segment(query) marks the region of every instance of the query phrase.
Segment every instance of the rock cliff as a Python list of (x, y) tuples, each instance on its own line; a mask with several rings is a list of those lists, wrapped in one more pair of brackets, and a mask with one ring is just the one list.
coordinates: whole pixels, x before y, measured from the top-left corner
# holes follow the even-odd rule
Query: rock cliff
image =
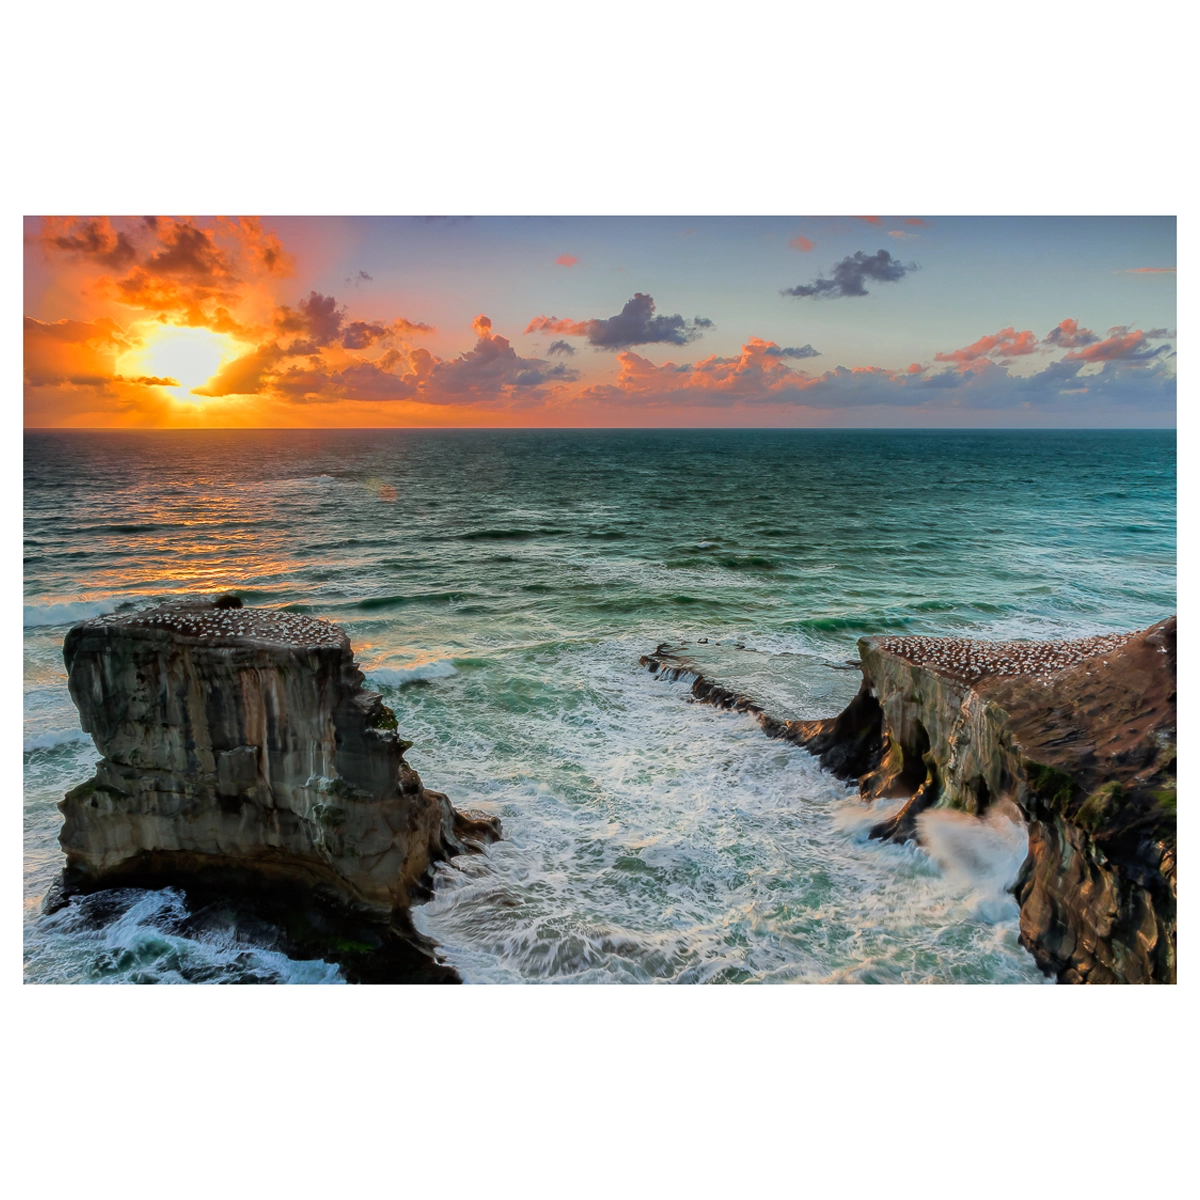
[(433, 864), (499, 837), (498, 820), (455, 810), (445, 795), (426, 788), (406, 760), (395, 717), (379, 695), (365, 690), (346, 634), (336, 625), (296, 614), (242, 607), (235, 598), (178, 602), (128, 615), (100, 617), (72, 627), (63, 645), (70, 693), (102, 756), (94, 778), (70, 792), (60, 804), (65, 820), (59, 839), (66, 856), (62, 895), (108, 887), (179, 885), (198, 896), (238, 895), (283, 924), (288, 952), (340, 960), (350, 979), (456, 978), (432, 958), (431, 947), (411, 926), (409, 907), (430, 894)]
[(698, 674), (692, 689), (696, 699), (754, 713), (768, 734), (803, 745), (840, 778), (857, 781), (863, 799), (902, 798), (902, 806), (872, 829), (872, 836), (901, 840), (919, 837), (918, 815), (934, 805), (982, 814), (998, 805), (1013, 805), (1029, 826), (1029, 853), (1013, 889), (1020, 906), (1021, 940), (1043, 970), (1063, 982), (1174, 982), (1176, 975), (1176, 621), (1174, 616), (1144, 631), (1064, 642), (991, 643), (949, 638), (864, 638), (859, 641), (863, 681), (856, 699), (837, 717), (816, 721), (777, 721), (748, 699), (711, 684), (681, 655), (664, 646), (641, 661), (653, 671)]

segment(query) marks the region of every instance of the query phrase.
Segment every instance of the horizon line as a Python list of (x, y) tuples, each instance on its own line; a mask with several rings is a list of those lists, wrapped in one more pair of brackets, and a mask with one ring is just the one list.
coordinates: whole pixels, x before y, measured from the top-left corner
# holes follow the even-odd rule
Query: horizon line
[(1043, 426), (1039, 425), (1001, 426), (760, 426), (510, 426), (492, 425), (402, 426), (189, 426), (167, 427), (133, 426), (23, 426), (22, 433), (131, 433), (294, 432), (548, 432), (844, 432), (908, 432), (921, 433), (944, 432), (1001, 432), (1178, 431), (1178, 425), (1156, 425)]

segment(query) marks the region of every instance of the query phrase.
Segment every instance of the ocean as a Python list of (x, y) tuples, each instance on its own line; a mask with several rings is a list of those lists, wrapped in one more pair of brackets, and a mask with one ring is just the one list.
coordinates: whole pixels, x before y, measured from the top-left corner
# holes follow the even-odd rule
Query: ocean
[(58, 799), (90, 776), (97, 754), (68, 696), (60, 647), (71, 622), (192, 592), (236, 591), (246, 602), (328, 617), (347, 628), (364, 673), (395, 711), (424, 784), (502, 818), (506, 838), (485, 853), (438, 866), (437, 895), (414, 916), (468, 983), (1044, 982), (1017, 940), (1017, 906), (1007, 890), (1025, 854), (1025, 831), (1004, 819), (931, 813), (924, 848), (870, 842), (866, 829), (881, 816), (798, 748), (767, 739), (752, 717), (690, 703), (688, 684), (651, 677), (637, 660), (662, 642), (707, 641), (724, 674), (780, 718), (831, 716), (857, 691), (856, 638), (882, 632), (1011, 639), (1065, 637), (1144, 627), (1176, 610), (1174, 431), (362, 431), (30, 432), (25, 436), (24, 782), (24, 969), (27, 982), (342, 982), (335, 965), (289, 960), (218, 925), (198, 927), (178, 890), (101, 892), (46, 917), (41, 904), (60, 867)]

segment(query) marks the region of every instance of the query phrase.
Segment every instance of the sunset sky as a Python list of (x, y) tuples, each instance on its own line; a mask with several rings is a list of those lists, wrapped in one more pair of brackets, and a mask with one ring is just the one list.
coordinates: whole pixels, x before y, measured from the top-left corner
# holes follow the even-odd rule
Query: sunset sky
[(27, 427), (680, 426), (1169, 426), (1175, 423), (1175, 218), (985, 218), (903, 214), (889, 217), (505, 218), (27, 218), (25, 222), (25, 423)]

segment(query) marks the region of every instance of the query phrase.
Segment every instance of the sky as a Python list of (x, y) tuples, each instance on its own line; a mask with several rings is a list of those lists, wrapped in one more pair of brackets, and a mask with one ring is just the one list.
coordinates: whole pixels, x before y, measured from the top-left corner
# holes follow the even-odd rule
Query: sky
[(1176, 412), (1176, 233), (1174, 217), (962, 217), (903, 214), (889, 217), (58, 217), (25, 219), (24, 424), (32, 428), (395, 427), (1170, 427)]

